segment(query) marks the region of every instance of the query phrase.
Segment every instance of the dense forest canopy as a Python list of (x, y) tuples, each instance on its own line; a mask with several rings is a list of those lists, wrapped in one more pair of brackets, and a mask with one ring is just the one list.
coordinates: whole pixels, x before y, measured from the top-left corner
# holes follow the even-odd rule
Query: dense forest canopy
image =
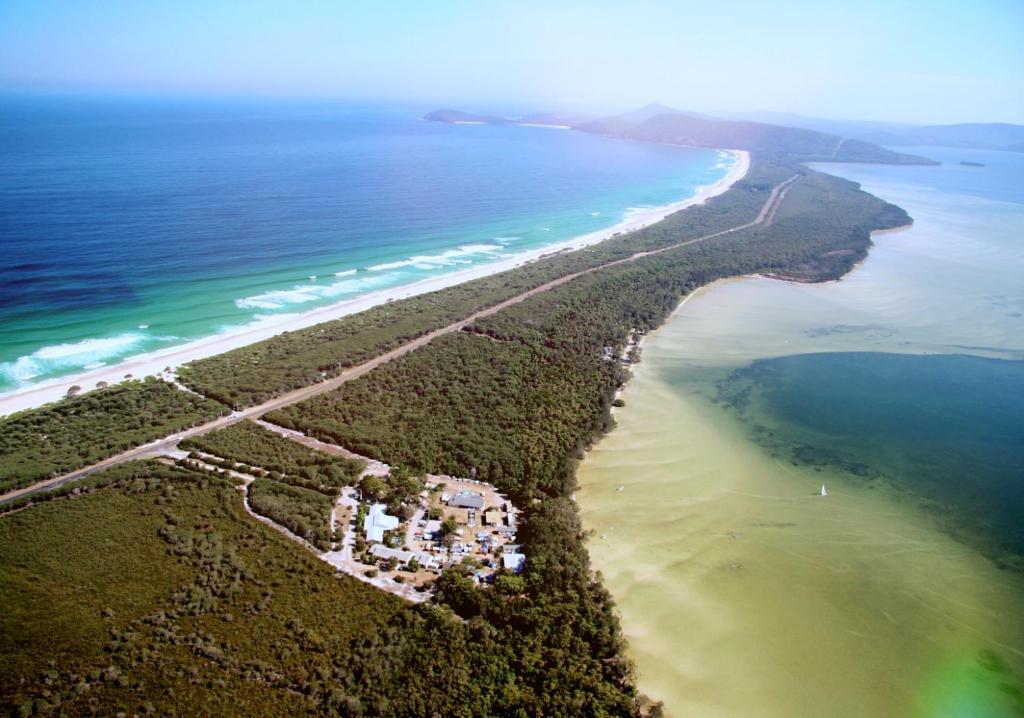
[(237, 468), (262, 475), (266, 473), (272, 479), (295, 486), (313, 490), (335, 497), (341, 488), (356, 483), (365, 462), (332, 455), (311, 449), (249, 421), (244, 421), (216, 431), (187, 439), (179, 444), (180, 448), (202, 452), (206, 461), (227, 460), (216, 464), (229, 468)]
[[(839, 277), (867, 252), (871, 230), (908, 223), (906, 213), (859, 190), (855, 184), (784, 162), (756, 157), (748, 175), (727, 193), (637, 232), (458, 287), (390, 304), (195, 363), (181, 372), (187, 385), (230, 406), (245, 406), (319, 380), (550, 280), (599, 267), (450, 333), (313, 399), (277, 410), (267, 418), (417, 473), (430, 472), (482, 477), (512, 495), (523, 508), (517, 540), (528, 557), (522, 576), (502, 575), (490, 591), (476, 587), (463, 566), (449, 569), (438, 579), (434, 602), (416, 607), (332, 572), (309, 553), (247, 516), (233, 481), (218, 474), (151, 464), (117, 466), (54, 492), (8, 504), (0, 528), (4, 605), (20, 607), (2, 618), (5, 654), (20, 653), (2, 688), (5, 706), (31, 713), (55, 707), (73, 714), (153, 711), (341, 714), (352, 716), (634, 716), (648, 711), (638, 698), (610, 598), (591, 571), (572, 494), (575, 464), (589, 444), (612, 425), (609, 408), (627, 374), (619, 358), (629, 333), (657, 327), (689, 291), (721, 277), (760, 272), (808, 282)], [(361, 467), (311, 450), (254, 424), (242, 423), (193, 439), (184, 446), (225, 467), (240, 465), (259, 475), (247, 493), (252, 506), (320, 548), (329, 546), (332, 497)], [(95, 433), (78, 442), (74, 401), (9, 419), (17, 428), (51, 420), (65, 466), (112, 450)], [(127, 405), (111, 414), (111, 426), (150, 426), (196, 419), (171, 401), (164, 412)], [(47, 572), (70, 541), (83, 544), (86, 559), (66, 568), (68, 583), (92, 591), (87, 601), (53, 600), (61, 572)], [(108, 591), (110, 561), (100, 549), (113, 544), (115, 559), (147, 579), (145, 590)], [(71, 651), (58, 668), (35, 646), (48, 610), (71, 621), (58, 623), (47, 638)], [(749, 227), (776, 186), (795, 177), (773, 222)], [(226, 408), (156, 382), (156, 407), (167, 389), (214, 416)], [(677, 244), (742, 225), (744, 229), (684, 247)], [(605, 267), (642, 250), (659, 252)], [(38, 538), (43, 530), (53, 534), (54, 551)], [(35, 440), (22, 435), (21, 445), (38, 452)], [(91, 516), (82, 536), (81, 512)]]
[(606, 347), (618, 354), (631, 330), (645, 331), (659, 325), (677, 305), (682, 295), (716, 278), (763, 271), (813, 281), (839, 276), (867, 253), (870, 229), (895, 226), (908, 221), (903, 211), (859, 190), (855, 184), (814, 172), (793, 186), (773, 225), (755, 227), (708, 242), (679, 248), (583, 276), (475, 322), (468, 331), (445, 336), (329, 393), (273, 412), (269, 417), (274, 422), (417, 471), (479, 476), (522, 498), (567, 494), (571, 490), (574, 462), (593, 439), (611, 426), (609, 410), (615, 389), (626, 379), (620, 364), (607, 360)]
[(746, 177), (727, 192), (703, 204), (681, 211), (651, 226), (578, 251), (547, 258), (528, 265), (442, 290), (385, 304), (360, 313), (293, 332), (284, 333), (267, 340), (185, 365), (178, 371), (182, 382), (196, 391), (237, 408), (252, 405), (296, 388), (313, 384), (410, 341), (551, 280), (630, 256), (638, 251), (658, 249), (674, 243), (752, 221), (768, 197), (772, 187), (797, 171), (790, 166), (755, 159)]
[(104, 487), (9, 514), (0, 521), (0, 648), (5, 661), (0, 677), (0, 709), (4, 714), (129, 715), (299, 715), (337, 713), (347, 700), (337, 687), (348, 680), (346, 664), (355, 646), (407, 608), (402, 600), (335, 572), (273, 530), (245, 515), (233, 483), (207, 474), (150, 462), (123, 465), (102, 472)]
[(224, 406), (212, 400), (181, 391), (166, 382), (148, 378), (143, 381), (131, 381), (0, 419), (0, 492), (27, 485), (45, 478), (74, 470), (147, 442), (207, 421), (229, 412)]

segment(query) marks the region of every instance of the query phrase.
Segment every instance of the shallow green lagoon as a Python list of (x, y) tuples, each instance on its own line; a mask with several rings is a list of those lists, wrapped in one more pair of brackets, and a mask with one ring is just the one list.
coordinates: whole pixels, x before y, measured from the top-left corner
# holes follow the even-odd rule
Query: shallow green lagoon
[(805, 354), (762, 360), (730, 373), (716, 384), (716, 398), (746, 421), (756, 442), (789, 463), (845, 474), (842, 481), (874, 486), (882, 482), (932, 513), (943, 528), (974, 545), (1003, 566), (1024, 567), (1024, 362), (959, 355), (915, 355), (846, 352)]
[(615, 415), (619, 426), (588, 455), (581, 468), (579, 499), (591, 555), (616, 600), (643, 691), (665, 702), (667, 716), (859, 716), (1000, 718), (1024, 713), (1024, 575), (1014, 568), (1021, 552), (1024, 390), (1024, 196), (993, 194), (1008, 174), (1024, 188), (1024, 157), (980, 157), (998, 177), (963, 172), (958, 151), (940, 168), (843, 168), (840, 172), (908, 210), (916, 222), (908, 231), (879, 235), (868, 259), (843, 281), (821, 285), (789, 284), (756, 278), (721, 282), (697, 293), (642, 346), (643, 357)]

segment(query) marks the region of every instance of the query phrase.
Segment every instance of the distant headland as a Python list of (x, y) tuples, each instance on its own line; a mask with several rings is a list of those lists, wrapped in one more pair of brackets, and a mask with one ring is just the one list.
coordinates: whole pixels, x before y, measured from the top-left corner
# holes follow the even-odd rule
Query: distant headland
[(803, 161), (867, 162), (878, 163), (931, 165), (940, 164), (933, 160), (915, 155), (898, 153), (873, 143), (804, 128), (790, 127), (759, 122), (727, 120), (679, 110), (655, 103), (631, 112), (603, 118), (562, 118), (552, 114), (531, 115), (516, 119), (476, 114), (454, 109), (438, 109), (424, 115), (423, 120), (453, 124), (517, 125), (542, 125), (622, 138), (698, 147), (725, 148), (785, 155)]
[(580, 122), (580, 118), (566, 118), (547, 113), (533, 114), (514, 119), (471, 113), (453, 109), (438, 109), (424, 115), (423, 120), (453, 124), (521, 125), (555, 127), (567, 129), (571, 129), (575, 123)]

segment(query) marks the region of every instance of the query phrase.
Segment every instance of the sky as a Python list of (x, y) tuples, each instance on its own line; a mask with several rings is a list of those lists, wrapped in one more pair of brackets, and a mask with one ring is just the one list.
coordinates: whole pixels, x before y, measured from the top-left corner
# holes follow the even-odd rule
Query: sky
[(325, 1), (0, 0), (0, 91), (62, 93), (285, 96), (409, 102), (477, 110), (500, 107), (534, 111), (616, 111), (654, 102), (701, 112), (767, 110), (831, 118), (923, 123), (990, 121), (1024, 123), (1024, 0), (917, 0), (667, 1), (633, 2), (388, 0), (364, 2)]

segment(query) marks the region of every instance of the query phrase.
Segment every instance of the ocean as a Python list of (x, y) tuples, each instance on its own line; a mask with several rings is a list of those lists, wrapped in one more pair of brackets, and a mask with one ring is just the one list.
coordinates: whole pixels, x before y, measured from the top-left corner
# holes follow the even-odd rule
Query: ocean
[(0, 393), (212, 335), (235, 332), (255, 324), (502, 259), (615, 225), (636, 211), (682, 201), (726, 175), (732, 159), (723, 153), (621, 141), (552, 128), (449, 125), (420, 121), (427, 108), (384, 108), (325, 103), (118, 99), (31, 98), (7, 96), (0, 103), (0, 239), (5, 260), (0, 268)]
[(876, 235), (868, 258), (841, 281), (811, 286), (749, 277), (719, 282), (692, 295), (663, 327), (642, 342), (642, 358), (615, 414), (618, 426), (591, 451), (581, 466), (579, 500), (592, 558), (616, 601), (643, 692), (665, 701), (667, 716), (796, 715), (1001, 718), (1024, 713), (1024, 170), (1024, 154), (920, 147), (904, 150), (943, 161), (939, 168), (823, 164), (820, 169), (858, 181), (869, 191), (906, 209), (915, 221), (910, 229)]

